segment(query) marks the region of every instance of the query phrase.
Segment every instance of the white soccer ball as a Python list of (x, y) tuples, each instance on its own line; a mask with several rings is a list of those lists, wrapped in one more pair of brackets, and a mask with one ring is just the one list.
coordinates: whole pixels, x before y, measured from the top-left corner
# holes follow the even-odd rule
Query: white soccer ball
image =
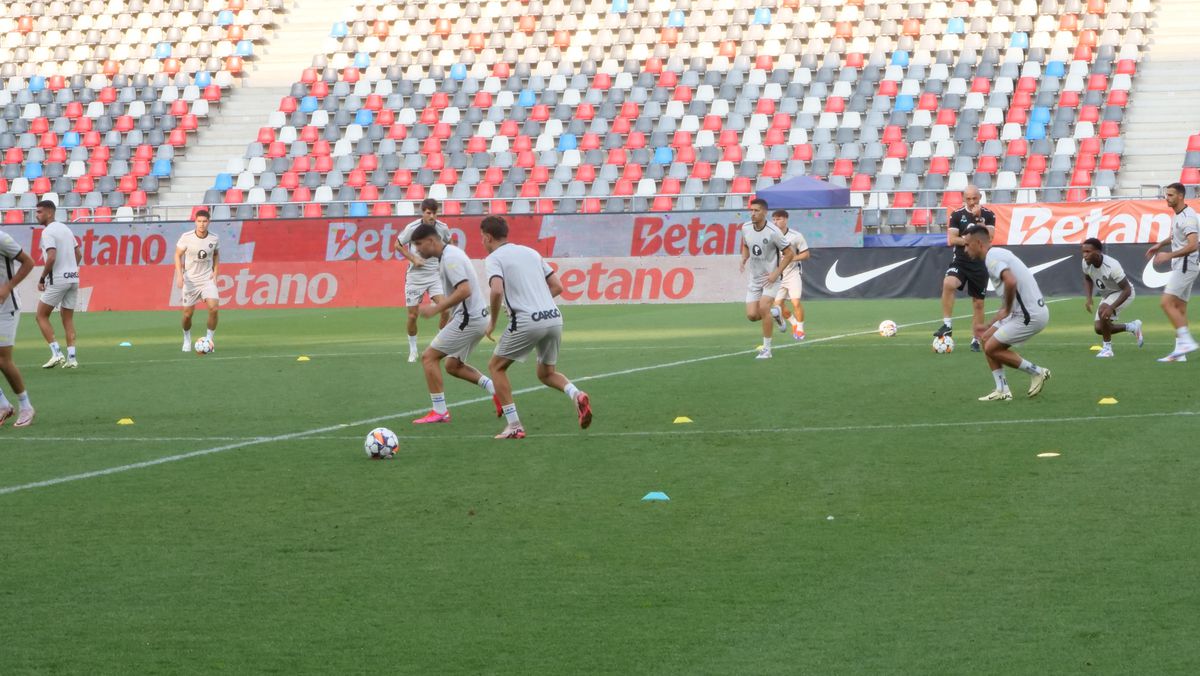
[(898, 326), (893, 320), (885, 320), (879, 324), (878, 331), (879, 335), (886, 337), (894, 337), (898, 332)]
[(942, 354), (946, 354), (951, 353), (954, 349), (954, 341), (952, 337), (948, 336), (942, 336), (933, 338), (932, 348), (935, 353)]
[(390, 429), (379, 427), (371, 430), (366, 437), (364, 444), (364, 450), (371, 459), (387, 459), (393, 457), (398, 449), (398, 438)]
[(213, 341), (206, 337), (202, 337), (194, 341), (193, 348), (197, 355), (203, 356), (213, 352), (215, 347)]

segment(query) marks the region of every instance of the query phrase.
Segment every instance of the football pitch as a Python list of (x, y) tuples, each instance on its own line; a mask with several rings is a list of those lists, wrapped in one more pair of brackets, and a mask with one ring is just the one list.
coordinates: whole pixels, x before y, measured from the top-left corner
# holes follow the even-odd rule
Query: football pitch
[[(1114, 336), (1116, 359), (1094, 359), (1091, 319), (1077, 297), (1052, 303), (1051, 326), (1021, 351), (1054, 373), (1040, 397), (1025, 398), (1028, 375), (1009, 371), (1014, 401), (978, 403), (994, 384), (981, 356), (967, 351), (969, 319), (958, 319), (958, 351), (938, 356), (929, 350), (937, 300), (808, 302), (807, 342), (776, 335), (775, 359), (755, 361), (758, 332), (738, 305), (568, 307), (560, 369), (591, 395), (596, 419), (582, 432), (567, 397), (538, 385), (529, 362), (511, 369), (527, 440), (493, 440), (503, 424), (480, 388), (447, 378), (451, 425), (411, 426), (430, 406), (419, 364), (407, 364), (400, 309), (226, 311), (211, 356), (180, 354), (177, 313), (81, 314), (80, 370), (42, 371), (48, 353), (30, 316), (23, 318), (16, 353), (39, 417), (31, 428), (0, 427), (0, 673), (194, 673), (746, 673), (1197, 673), (1200, 669), (1196, 581), (1200, 405), (1195, 364), (1160, 364), (1174, 337), (1153, 297), (1138, 299), (1127, 316), (1147, 320), (1147, 345), (1139, 351), (1129, 334)], [(369, 461), (361, 440), (377, 424), (397, 431), (402, 449), (392, 461)], [(900, 323), (900, 335), (886, 340), (873, 331), (883, 318)], [(492, 346), (485, 341), (470, 361), (484, 367)], [(650, 491), (666, 492), (670, 502), (642, 502)], [(421, 320), (423, 347), (436, 324)]]

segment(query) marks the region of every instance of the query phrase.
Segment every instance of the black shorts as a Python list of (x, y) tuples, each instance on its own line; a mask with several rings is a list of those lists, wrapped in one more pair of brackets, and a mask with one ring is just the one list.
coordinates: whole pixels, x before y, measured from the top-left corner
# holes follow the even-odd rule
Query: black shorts
[(945, 277), (954, 277), (959, 280), (958, 290), (966, 289), (968, 295), (973, 298), (985, 299), (988, 283), (988, 277), (985, 265), (979, 261), (970, 261), (954, 260), (946, 272)]

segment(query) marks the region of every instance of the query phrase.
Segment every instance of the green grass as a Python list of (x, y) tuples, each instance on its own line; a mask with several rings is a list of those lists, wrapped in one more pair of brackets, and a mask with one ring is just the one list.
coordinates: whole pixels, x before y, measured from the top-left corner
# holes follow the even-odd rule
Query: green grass
[[(891, 340), (860, 333), (887, 317), (903, 324), (935, 316), (935, 300), (808, 303), (809, 342), (795, 347), (786, 336), (769, 363), (752, 359), (757, 334), (738, 305), (569, 308), (561, 368), (592, 395), (597, 417), (591, 430), (580, 432), (567, 397), (544, 388), (517, 396), (530, 437), (517, 443), (491, 440), (502, 425), (476, 387), (448, 381), (453, 424), (414, 429), (407, 414), (382, 422), (402, 435), (402, 453), (390, 462), (369, 462), (360, 447), (371, 420), (429, 407), (420, 369), (403, 361), (403, 322), (397, 310), (225, 312), (214, 356), (180, 355), (174, 313), (82, 315), (79, 371), (40, 371), (46, 353), (31, 318), (23, 320), (17, 354), (39, 414), (35, 427), (0, 429), (0, 489), (243, 442), (237, 449), (0, 495), (0, 673), (713, 673), (1030, 673), (1196, 673), (1199, 668), (1196, 571), (1199, 457), (1193, 441), (1200, 408), (1193, 365), (1157, 364), (1172, 340), (1153, 297), (1129, 314), (1147, 319), (1148, 345), (1139, 352), (1128, 335), (1116, 336), (1116, 359), (1094, 360), (1089, 319), (1077, 298), (1052, 305), (1052, 325), (1023, 351), (1055, 372), (1041, 398), (1026, 399), (1024, 374), (1011, 374), (1016, 401), (977, 403), (993, 384), (981, 357), (964, 349), (944, 357), (929, 352), (931, 324), (908, 327)], [(536, 385), (530, 363), (513, 367), (516, 387)], [(741, 354), (610, 376), (614, 372), (737, 352)], [(668, 492), (670, 503), (640, 502), (653, 489)], [(277, 441), (243, 441), (319, 429), (324, 431)], [(491, 348), (485, 343), (472, 361), (483, 365)]]

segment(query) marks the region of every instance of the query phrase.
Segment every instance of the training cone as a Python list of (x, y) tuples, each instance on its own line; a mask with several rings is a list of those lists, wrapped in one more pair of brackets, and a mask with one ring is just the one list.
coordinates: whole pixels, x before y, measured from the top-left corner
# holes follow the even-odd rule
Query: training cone
[(686, 416), (679, 416), (674, 419), (673, 424), (682, 424), (693, 423), (693, 420)]
[(132, 347), (132, 343), (128, 341), (124, 341), (119, 344), (120, 347)]
[(1089, 351), (1097, 352), (1101, 350), (1103, 348), (1100, 346), (1094, 345), (1089, 348), (1091, 350)]
[(1099, 400), (1097, 404), (1104, 405), (1114, 405), (1118, 403), (1118, 400), (1113, 397), (1106, 397)]
[(642, 501), (668, 501), (671, 499), (663, 492), (654, 491), (647, 494), (642, 498)]
[(117, 425), (133, 425), (135, 421), (131, 418), (122, 418), (117, 421)]
[(307, 362), (311, 361), (310, 357), (306, 356), (300, 356), (297, 358), (297, 362)]

